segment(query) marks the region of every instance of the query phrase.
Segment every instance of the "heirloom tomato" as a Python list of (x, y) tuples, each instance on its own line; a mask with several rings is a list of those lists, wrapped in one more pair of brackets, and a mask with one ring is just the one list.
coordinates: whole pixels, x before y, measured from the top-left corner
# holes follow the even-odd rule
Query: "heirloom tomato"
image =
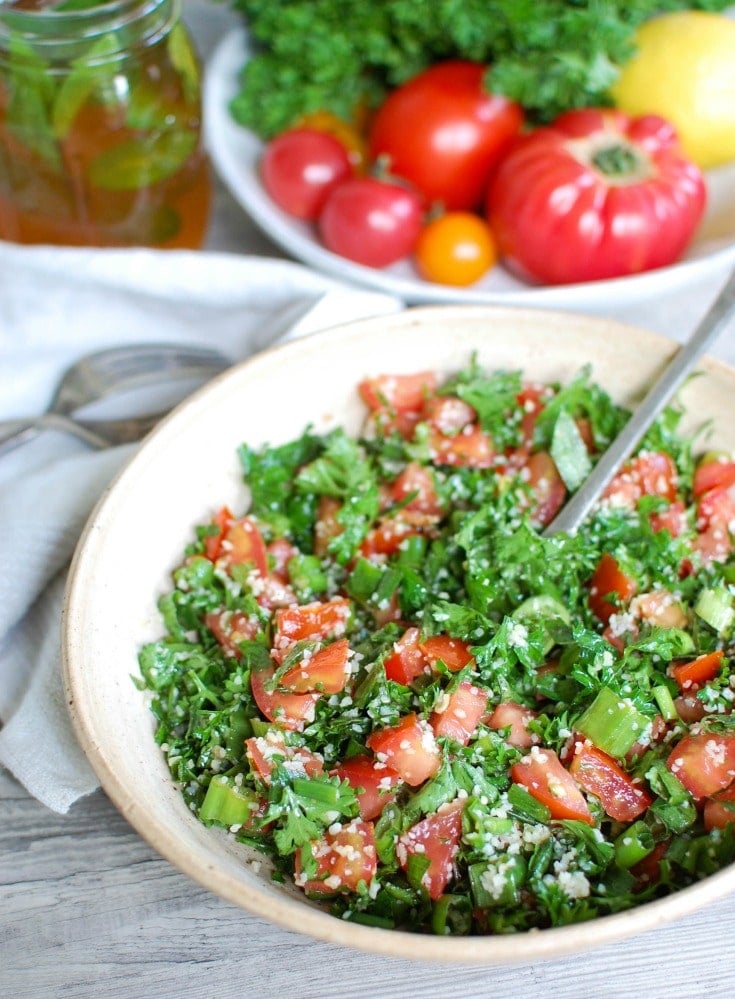
[(700, 169), (682, 155), (673, 126), (653, 114), (634, 119), (614, 110), (589, 108), (565, 113), (552, 124), (521, 137), (499, 165), (489, 190), (486, 209), (502, 255), (510, 267), (527, 278), (549, 284), (592, 281), (630, 275), (672, 264), (684, 252), (705, 209), (706, 185)]

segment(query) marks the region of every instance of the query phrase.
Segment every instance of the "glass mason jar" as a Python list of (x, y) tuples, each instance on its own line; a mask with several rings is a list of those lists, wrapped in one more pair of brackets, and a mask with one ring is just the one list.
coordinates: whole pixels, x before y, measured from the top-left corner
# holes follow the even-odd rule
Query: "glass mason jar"
[(211, 202), (211, 181), (201, 136), (200, 65), (180, 14), (180, 0), (0, 0), (0, 238), (16, 242), (103, 246), (150, 246), (164, 248), (199, 248), (205, 238)]

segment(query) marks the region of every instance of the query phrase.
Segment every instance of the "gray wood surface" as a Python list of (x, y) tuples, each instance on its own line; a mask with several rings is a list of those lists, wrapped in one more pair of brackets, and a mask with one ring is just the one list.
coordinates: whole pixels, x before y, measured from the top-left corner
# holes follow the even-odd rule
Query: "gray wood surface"
[[(170, 999), (212, 997), (311, 999), (512, 999), (693, 999), (731, 996), (735, 985), (735, 896), (661, 930), (582, 955), (528, 966), (482, 967), (429, 966), (349, 951), (282, 930), (207, 893), (162, 860), (129, 826), (100, 791), (77, 803), (67, 816), (56, 816), (32, 799), (8, 774), (0, 771), (0, 999), (93, 997), (107, 999)], [(609, 313), (682, 339), (704, 310), (722, 278), (716, 277), (697, 292)], [(220, 185), (217, 190), (215, 216), (208, 244), (210, 249), (277, 255), (278, 250), (261, 235)], [(234, 21), (226, 6), (207, 0), (185, 0), (185, 12), (204, 58)], [(716, 352), (735, 361), (732, 331)]]

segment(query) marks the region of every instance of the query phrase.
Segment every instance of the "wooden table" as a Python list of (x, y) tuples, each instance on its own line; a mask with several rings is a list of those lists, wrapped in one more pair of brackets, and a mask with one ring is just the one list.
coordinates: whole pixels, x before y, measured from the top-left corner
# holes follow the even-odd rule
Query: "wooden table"
[[(101, 791), (77, 803), (66, 817), (53, 814), (30, 797), (7, 773), (0, 772), (0, 997), (69, 997), (171, 999), (212, 997), (314, 999), (465, 999), (480, 997), (526, 999), (625, 999), (639, 995), (649, 999), (688, 999), (730, 997), (735, 986), (735, 897), (655, 932), (579, 956), (532, 965), (494, 967), (428, 966), (349, 951), (282, 930), (208, 894), (160, 858), (128, 825)], [(208, 249), (277, 255), (279, 251), (260, 234), (220, 186)], [(717, 279), (697, 294), (610, 313), (682, 338), (705, 307), (718, 283)], [(206, 0), (186, 0), (186, 14), (205, 58), (234, 20), (226, 8)], [(717, 352), (735, 361), (732, 332)]]

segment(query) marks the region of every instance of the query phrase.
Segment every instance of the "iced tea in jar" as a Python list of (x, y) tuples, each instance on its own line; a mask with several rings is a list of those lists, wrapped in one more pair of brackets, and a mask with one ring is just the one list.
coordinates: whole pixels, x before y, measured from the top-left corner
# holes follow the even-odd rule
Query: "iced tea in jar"
[(210, 175), (201, 135), (200, 64), (180, 14), (180, 0), (0, 0), (0, 238), (21, 243), (102, 246), (149, 246), (163, 248), (198, 248), (205, 239), (211, 200)]

